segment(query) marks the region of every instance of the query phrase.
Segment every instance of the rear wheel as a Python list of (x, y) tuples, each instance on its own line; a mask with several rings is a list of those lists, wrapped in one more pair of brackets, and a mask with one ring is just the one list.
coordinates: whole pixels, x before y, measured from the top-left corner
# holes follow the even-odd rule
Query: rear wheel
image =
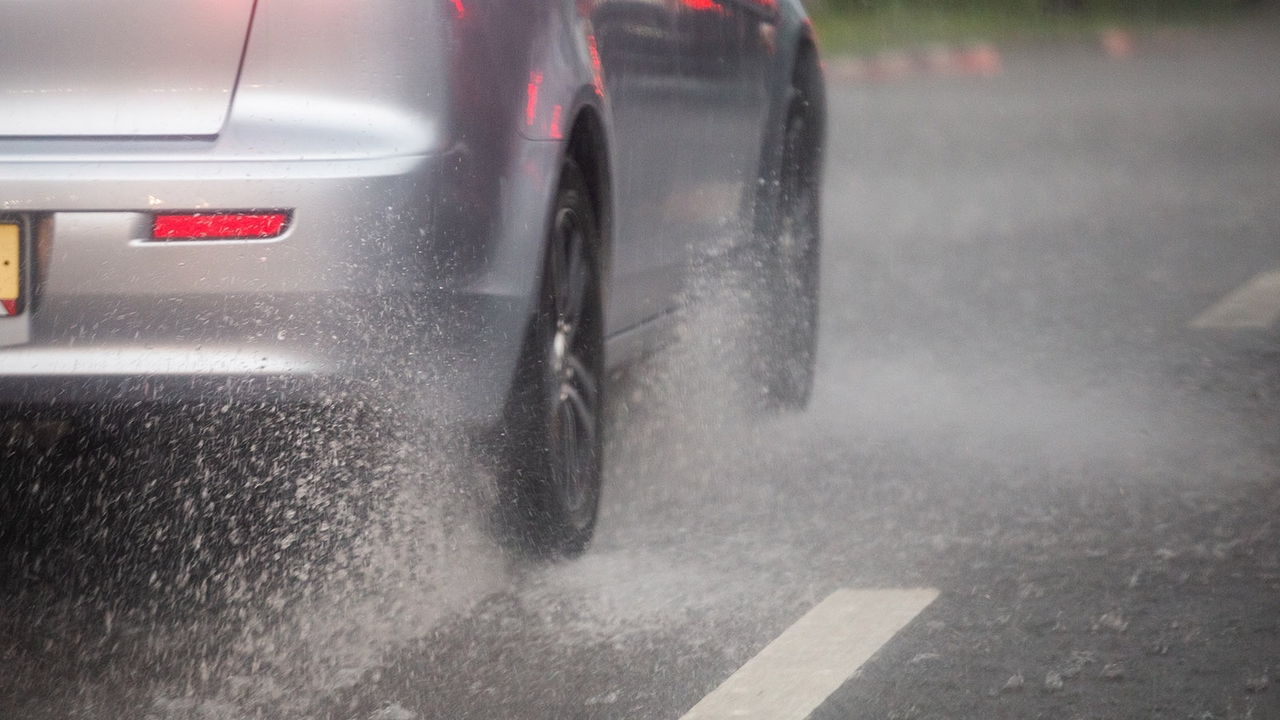
[(590, 540), (596, 519), (602, 470), (603, 309), (599, 271), (599, 230), (585, 180), (576, 163), (567, 158), (562, 169), (547, 245), (536, 311), (526, 334), (524, 350), (506, 415), (507, 519), (522, 550), (538, 556), (571, 556), (583, 552)]
[(773, 410), (804, 409), (812, 392), (816, 353), (820, 257), (820, 194), (823, 121), (821, 79), (811, 61), (799, 67), (785, 126), (782, 157), (776, 177), (778, 188), (773, 214), (762, 235), (761, 252), (764, 274), (761, 298), (763, 304), (754, 363), (756, 387), (762, 404)]

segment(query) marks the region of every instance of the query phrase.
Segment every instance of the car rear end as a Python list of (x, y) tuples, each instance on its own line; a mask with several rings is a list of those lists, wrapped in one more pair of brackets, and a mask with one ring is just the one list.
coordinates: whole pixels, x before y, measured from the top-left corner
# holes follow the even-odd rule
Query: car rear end
[(405, 381), (440, 389), (437, 411), (453, 416), (491, 418), (501, 403), (527, 308), (520, 282), (495, 282), (485, 247), (470, 242), (485, 223), (460, 216), (456, 171), (466, 157), (451, 134), (449, 40), (456, 4), (399, 0), (48, 0), (37, 3), (2, 0), (0, 9), (0, 213), (0, 404), (213, 399), (324, 399), (361, 382)]

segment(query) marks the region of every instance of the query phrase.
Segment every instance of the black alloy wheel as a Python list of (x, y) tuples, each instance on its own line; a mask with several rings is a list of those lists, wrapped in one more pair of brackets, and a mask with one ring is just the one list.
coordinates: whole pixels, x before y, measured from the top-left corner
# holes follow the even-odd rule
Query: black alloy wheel
[(761, 403), (769, 410), (800, 410), (807, 406), (812, 390), (815, 368), (819, 301), (821, 156), (823, 136), (822, 86), (817, 70), (802, 64), (797, 73), (785, 126), (781, 162), (776, 176), (778, 187), (775, 210), (762, 243), (764, 277), (762, 299), (765, 305), (760, 315), (760, 337), (755, 360), (757, 385)]
[(585, 550), (594, 529), (601, 484), (603, 445), (603, 313), (599, 257), (599, 229), (586, 182), (573, 160), (565, 159), (552, 216), (537, 307), (527, 334), (522, 360), (508, 409), (508, 516), (522, 550), (537, 556), (574, 556)]

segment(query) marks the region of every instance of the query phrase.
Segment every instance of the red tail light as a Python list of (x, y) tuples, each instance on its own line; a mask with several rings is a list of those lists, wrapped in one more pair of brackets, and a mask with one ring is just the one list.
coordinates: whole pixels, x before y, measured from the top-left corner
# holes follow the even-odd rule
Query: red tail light
[(279, 236), (288, 225), (290, 214), (285, 212), (249, 213), (215, 212), (210, 213), (159, 214), (154, 217), (152, 237), (157, 240), (266, 239)]

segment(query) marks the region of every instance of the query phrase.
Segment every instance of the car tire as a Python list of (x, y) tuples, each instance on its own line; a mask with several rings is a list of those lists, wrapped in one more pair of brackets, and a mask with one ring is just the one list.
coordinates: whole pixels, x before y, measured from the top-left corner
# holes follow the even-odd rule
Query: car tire
[(757, 335), (752, 365), (756, 401), (767, 411), (803, 410), (811, 397), (815, 368), (819, 301), (821, 158), (824, 116), (821, 77), (808, 56), (803, 56), (793, 86), (783, 136), (783, 148), (775, 179), (778, 187), (771, 212), (761, 234), (758, 265), (763, 271), (760, 290)]
[(604, 317), (600, 271), (600, 232), (587, 183), (575, 161), (564, 160), (551, 219), (535, 311), (530, 322), (504, 420), (505, 456), (503, 471), (505, 522), (519, 551), (538, 557), (574, 557), (586, 549), (594, 529), (601, 485), (603, 446)]

